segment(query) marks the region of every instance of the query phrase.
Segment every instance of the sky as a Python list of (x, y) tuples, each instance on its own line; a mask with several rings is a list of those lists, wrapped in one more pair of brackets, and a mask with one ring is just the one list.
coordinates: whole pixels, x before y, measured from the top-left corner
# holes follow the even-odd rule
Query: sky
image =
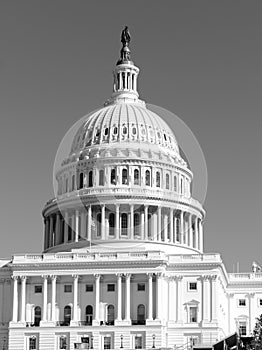
[[(205, 238), (204, 248), (206, 252), (219, 252), (229, 272), (235, 271), (238, 261), (240, 271), (250, 271), (253, 260), (262, 264), (261, 204), (262, 192), (261, 180), (262, 168), (262, 85), (261, 81), (262, 69), (262, 1), (222, 0), (123, 1), (45, 0), (1, 0), (0, 5), (0, 214), (1, 230), (0, 257), (9, 258), (16, 253), (40, 252), (43, 248), (43, 223), (41, 212), (46, 202), (54, 196), (52, 182), (54, 160), (60, 142), (70, 127), (84, 115), (99, 107), (110, 97), (112, 90), (112, 70), (119, 56), (121, 31), (125, 25), (129, 26), (132, 39), (130, 47), (133, 60), (140, 67), (139, 86), (140, 97), (149, 103), (163, 107), (179, 116), (193, 132), (201, 147), (206, 160), (208, 176), (208, 188), (204, 206), (206, 213), (204, 232)], [(195, 176), (194, 187), (201, 180)], [(179, 135), (174, 131), (178, 141), (182, 142)]]

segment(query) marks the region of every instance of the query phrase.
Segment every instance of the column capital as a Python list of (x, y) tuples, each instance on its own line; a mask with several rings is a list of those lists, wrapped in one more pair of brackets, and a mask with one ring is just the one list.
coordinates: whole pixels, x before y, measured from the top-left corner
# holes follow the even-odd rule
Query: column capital
[(101, 274), (94, 274), (95, 279), (100, 279), (101, 278)]
[(21, 276), (19, 276), (21, 281), (26, 281), (27, 280), (27, 276), (23, 275)]
[(57, 280), (57, 276), (55, 275), (49, 275), (49, 277), (50, 277), (52, 281)]
[(154, 273), (146, 273), (147, 276), (151, 278), (153, 277)]
[(116, 277), (121, 278), (125, 275), (122, 273), (116, 273), (116, 275), (115, 273)]
[(255, 294), (256, 293), (247, 293), (246, 296), (248, 299), (254, 298)]
[(81, 277), (77, 274), (72, 274), (73, 279), (76, 280), (77, 278), (77, 280)]
[(19, 277), (20, 276), (13, 275), (10, 277), (14, 280), (18, 281)]
[(132, 275), (129, 273), (124, 273), (124, 275), (126, 279), (130, 279)]
[(48, 280), (49, 276), (50, 275), (41, 275), (41, 276), (44, 280)]
[(178, 275), (174, 276), (175, 280), (180, 281), (184, 280), (183, 279), (183, 276), (181, 275)]
[(210, 275), (209, 277), (211, 281), (214, 281), (218, 279), (218, 276), (216, 275)]
[(230, 299), (234, 297), (235, 293), (229, 293), (228, 295), (227, 293), (227, 298)]

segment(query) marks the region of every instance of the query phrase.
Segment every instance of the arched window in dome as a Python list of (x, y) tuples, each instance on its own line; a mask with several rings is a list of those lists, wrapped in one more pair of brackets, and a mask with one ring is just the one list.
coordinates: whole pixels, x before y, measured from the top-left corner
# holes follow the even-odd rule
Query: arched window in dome
[(134, 183), (135, 185), (139, 185), (140, 181), (138, 180), (140, 180), (139, 177), (139, 171), (140, 170), (136, 169), (134, 171)]
[(119, 91), (120, 87), (120, 73), (118, 73), (117, 76), (117, 88)]
[(110, 213), (109, 216), (109, 234), (110, 236), (114, 236), (115, 230), (115, 215), (114, 213)]
[(111, 184), (116, 185), (116, 169), (111, 169), (111, 176), (110, 180)]
[(183, 194), (184, 194), (184, 182), (182, 177), (180, 180), (180, 193)]
[(169, 174), (166, 174), (166, 189), (169, 189), (170, 186), (169, 181)]
[(123, 135), (127, 135), (127, 128), (125, 125), (122, 130)]
[(137, 308), (137, 318), (138, 324), (145, 324), (145, 306), (143, 304), (139, 304)]
[(74, 191), (75, 189), (75, 175), (72, 175), (71, 182), (71, 191)]
[(151, 186), (151, 180), (150, 171), (148, 170), (146, 170), (145, 175), (145, 182), (146, 186)]
[(133, 127), (132, 130), (132, 134), (135, 135), (136, 135), (137, 131), (136, 127)]
[(177, 216), (175, 221), (176, 225), (176, 241), (181, 243), (180, 234), (180, 218), (178, 217)]
[(101, 237), (101, 213), (98, 213), (96, 217), (97, 221), (97, 226), (96, 224), (97, 228), (97, 237)]
[(65, 183), (65, 193), (69, 192), (68, 191), (68, 179), (66, 176)]
[(118, 128), (115, 126), (113, 130), (113, 134), (116, 135), (117, 135), (118, 131)]
[(93, 306), (91, 305), (87, 305), (85, 310), (86, 316), (86, 325), (92, 325), (93, 315)]
[(160, 189), (161, 185), (160, 173), (158, 170), (156, 173), (156, 187), (159, 187)]
[(41, 318), (41, 308), (40, 306), (36, 306), (34, 309), (34, 324), (37, 328), (40, 324)]
[(122, 79), (123, 89), (126, 89), (125, 78), (125, 74), (123, 71), (122, 75)]
[(140, 217), (139, 213), (134, 213), (134, 233), (136, 236), (140, 235)]
[(64, 325), (68, 326), (70, 325), (71, 317), (71, 307), (72, 306), (68, 305), (64, 307)]
[(104, 170), (99, 170), (99, 186), (104, 186)]
[(122, 183), (123, 185), (127, 185), (128, 184), (127, 169), (122, 169)]
[(91, 171), (93, 170), (89, 171), (88, 176), (88, 187), (93, 187), (93, 171)]
[(109, 132), (109, 128), (107, 126), (104, 130), (104, 135), (107, 136)]
[(127, 236), (125, 235), (127, 235), (128, 221), (128, 217), (126, 213), (122, 213), (121, 216), (121, 235)]
[(79, 175), (79, 187), (77, 188), (82, 189), (83, 188), (84, 182), (84, 175), (82, 171)]
[(174, 191), (177, 192), (177, 177), (175, 174), (174, 178), (174, 182), (173, 187), (174, 185)]
[(107, 310), (107, 324), (110, 325), (114, 325), (115, 316), (114, 305), (110, 305), (112, 304), (108, 305)]
[(164, 135), (164, 140), (167, 141), (167, 138), (165, 132)]

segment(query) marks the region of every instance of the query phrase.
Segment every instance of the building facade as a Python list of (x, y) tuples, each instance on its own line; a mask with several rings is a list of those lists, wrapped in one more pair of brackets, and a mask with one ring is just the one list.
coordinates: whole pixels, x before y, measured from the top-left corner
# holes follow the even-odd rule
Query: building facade
[(93, 349), (144, 349), (164, 347), (186, 349), (192, 342), (198, 346), (207, 346), (236, 331), (248, 336), (255, 325), (255, 317), (262, 313), (262, 275), (259, 267), (254, 265), (252, 273), (227, 273), (219, 254), (210, 254), (203, 251), (204, 241), (203, 225), (205, 212), (201, 204), (191, 196), (193, 175), (186, 161), (182, 158), (175, 136), (169, 126), (139, 98), (137, 90), (138, 69), (131, 60), (129, 46), (130, 37), (127, 28), (122, 33), (122, 47), (119, 59), (113, 73), (113, 94), (103, 107), (86, 117), (73, 138), (70, 152), (56, 173), (57, 195), (46, 204), (43, 210), (44, 226), (44, 251), (39, 254), (14, 255), (12, 260), (0, 260), (0, 348), (12, 350), (48, 350), (73, 349), (79, 347)]

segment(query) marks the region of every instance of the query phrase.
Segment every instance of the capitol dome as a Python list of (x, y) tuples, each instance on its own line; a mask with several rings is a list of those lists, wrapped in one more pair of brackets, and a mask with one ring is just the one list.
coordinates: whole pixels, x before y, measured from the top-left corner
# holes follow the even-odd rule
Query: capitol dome
[(87, 115), (73, 138), (69, 154), (63, 161), (55, 176), (58, 186), (56, 197), (47, 202), (43, 211), (45, 227), (44, 251), (52, 252), (93, 249), (98, 250), (129, 250), (133, 248), (145, 250), (160, 250), (176, 254), (203, 253), (203, 220), (205, 213), (200, 203), (191, 196), (193, 175), (186, 161), (181, 157), (178, 144), (172, 130), (162, 118), (148, 107), (144, 101), (140, 100), (137, 88), (137, 81), (139, 70), (130, 59), (130, 52), (127, 44), (123, 44), (121, 55), (113, 72), (113, 92), (111, 98), (106, 101), (103, 107)]

